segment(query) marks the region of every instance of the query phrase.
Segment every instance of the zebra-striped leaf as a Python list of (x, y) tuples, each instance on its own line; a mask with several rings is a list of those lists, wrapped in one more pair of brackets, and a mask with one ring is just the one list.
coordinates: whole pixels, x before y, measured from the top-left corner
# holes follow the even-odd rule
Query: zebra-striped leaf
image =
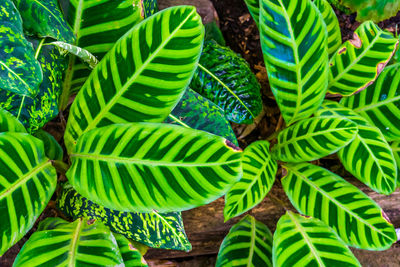
[(138, 249), (135, 248), (132, 242), (127, 239), (127, 238), (120, 234), (113, 233), (113, 237), (114, 236), (116, 240), (125, 266), (128, 267), (143, 267), (148, 266), (146, 262)]
[(318, 159), (334, 153), (351, 142), (358, 131), (356, 123), (339, 116), (332, 116), (330, 117), (315, 117), (303, 120), (287, 128), (280, 132), (277, 138), (277, 143), (272, 149), (272, 154), (275, 159), (287, 162), (299, 162), (310, 161)]
[(196, 68), (201, 51), (204, 32), (200, 17), (193, 6), (180, 6), (166, 9), (147, 19), (135, 27), (120, 39), (95, 68), (71, 106), (69, 118), (64, 138), (68, 151), (71, 151), (77, 140), (83, 133), (94, 128), (116, 123), (137, 122), (149, 121), (154, 122), (161, 122), (168, 116), (183, 94), (189, 83)]
[(400, 140), (400, 64), (397, 64), (386, 67), (380, 75), (375, 83), (363, 91), (350, 97), (343, 98), (340, 103), (356, 112), (368, 120), (373, 125), (379, 128), (385, 137), (387, 141)]
[(310, 0), (297, 1), (283, 0), (272, 1), (268, 0), (260, 0), (260, 37), (270, 85), (284, 119), (288, 125), (310, 116), (319, 107), (323, 100), (326, 92), (328, 80), (328, 46), (326, 26), (320, 13)]
[(251, 15), (256, 23), (257, 27), (259, 27), (260, 17), (260, 0), (244, 0)]
[(180, 211), (206, 204), (225, 194), (229, 189), (242, 176), (241, 150), (225, 139), (205, 132), (168, 124), (146, 123), (135, 123), (131, 124), (116, 124), (92, 130), (81, 137), (71, 155), (72, 165), (66, 175), (74, 188), (83, 196), (107, 208), (123, 211), (149, 212), (154, 209), (160, 212)]
[(57, 42), (52, 42), (49, 44), (57, 46), (59, 49), (61, 54), (66, 55), (64, 54), (70, 53), (78, 57), (84, 62), (92, 69), (98, 64), (98, 62), (97, 58), (88, 51), (87, 50), (74, 45), (59, 41), (55, 41)]
[(15, 261), (13, 266), (18, 267), (28, 266), (32, 267), (47, 266), (123, 266), (123, 260), (116, 241), (111, 231), (100, 222), (95, 222), (84, 219), (78, 219), (71, 223), (67, 222), (60, 218), (47, 218), (40, 224), (38, 229), (23, 246)]
[(327, 266), (361, 266), (358, 261), (347, 246), (331, 228), (321, 221), (317, 219), (296, 214), (289, 211), (285, 215), (281, 217), (277, 224), (277, 228), (274, 234), (273, 243), (273, 258), (274, 266), (289, 266), (293, 267), (314, 266), (318, 266), (322, 267)]
[(247, 215), (233, 226), (221, 244), (216, 263), (216, 267), (239, 266), (263, 266), (272, 267), (272, 235), (267, 226), (260, 222), (250, 215)]
[(377, 192), (383, 194), (390, 194), (394, 191), (396, 186), (397, 172), (396, 163), (392, 152), (389, 145), (382, 134), (379, 129), (369, 124), (368, 121), (350, 109), (344, 107), (336, 102), (326, 101), (315, 115), (326, 116), (340, 116), (351, 120), (357, 124), (358, 131), (354, 139), (345, 147), (338, 151), (338, 156), (346, 170), (348, 171), (361, 181)]
[(56, 188), (57, 178), (56, 172), (51, 163), (44, 155), (44, 148), (41, 141), (25, 133), (0, 133), (0, 222), (0, 256), (9, 248), (17, 242), (32, 228), (34, 223), (46, 206)]
[(84, 217), (93, 220), (100, 220), (114, 232), (122, 234), (128, 238), (146, 245), (153, 248), (172, 249), (188, 251), (192, 248), (188, 240), (184, 228), (181, 213), (179, 212), (160, 213), (156, 211), (152, 211), (148, 213), (130, 212), (122, 212), (105, 208), (83, 197), (72, 188), (71, 184), (65, 184), (61, 193), (57, 201), (57, 207), (67, 216), (73, 219)]
[(2, 108), (0, 108), (0, 132), (19, 132), (26, 133), (26, 130), (19, 120), (6, 110)]
[(59, 143), (56, 140), (51, 134), (41, 129), (42, 130), (40, 130), (34, 134), (34, 136), (42, 141), (44, 145), (45, 153), (46, 157), (47, 157), (52, 160), (57, 160), (62, 161), (63, 159), (63, 150)]
[(396, 49), (399, 41), (389, 33), (383, 31), (371, 21), (367, 21), (360, 25), (354, 33), (352, 40), (347, 41), (342, 45), (331, 59), (330, 64), (328, 92), (349, 96), (366, 88), (373, 83), (389, 61)]
[(264, 141), (257, 141), (249, 145), (244, 151), (242, 155), (242, 160), (243, 176), (228, 192), (225, 197), (224, 217), (226, 221), (251, 209), (262, 201), (270, 190), (274, 182), (277, 169), (277, 162), (271, 158), (269, 151), (270, 142)]
[(394, 227), (388, 220), (382, 209), (371, 199), (356, 187), (352, 185), (337, 175), (321, 167), (306, 163), (287, 163), (284, 167), (287, 173), (281, 180), (284, 189), (294, 207), (301, 213), (308, 216), (312, 216), (321, 220), (334, 229), (346, 244), (358, 248), (373, 250), (383, 250), (389, 248), (397, 239)]

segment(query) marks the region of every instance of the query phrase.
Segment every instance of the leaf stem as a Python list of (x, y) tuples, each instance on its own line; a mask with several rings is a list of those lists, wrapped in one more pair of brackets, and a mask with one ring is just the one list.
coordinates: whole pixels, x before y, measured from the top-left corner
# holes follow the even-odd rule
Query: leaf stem
[(169, 114), (168, 117), (170, 117), (172, 120), (176, 122), (182, 126), (183, 126), (187, 128), (192, 128), (186, 124), (182, 121), (177, 118), (171, 114)]
[(69, 167), (66, 163), (60, 160), (51, 160), (52, 165), (54, 166), (59, 173), (64, 174), (68, 171)]

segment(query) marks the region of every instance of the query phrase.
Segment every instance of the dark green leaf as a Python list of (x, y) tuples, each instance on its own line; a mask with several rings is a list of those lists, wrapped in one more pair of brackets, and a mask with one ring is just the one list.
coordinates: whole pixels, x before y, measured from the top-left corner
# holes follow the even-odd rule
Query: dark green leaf
[(226, 44), (225, 40), (220, 29), (217, 24), (216, 21), (212, 21), (212, 22), (205, 24), (205, 36), (204, 40), (206, 41), (210, 41), (212, 40), (216, 41), (219, 45), (225, 46)]
[(41, 129), (35, 133), (34, 136), (41, 140), (44, 144), (45, 153), (48, 158), (52, 160), (58, 160), (62, 161), (63, 159), (63, 150), (59, 143), (58, 143), (52, 135), (45, 131)]
[(340, 0), (340, 4), (348, 8), (353, 12), (357, 12), (357, 20), (360, 21), (372, 20), (377, 23), (384, 20), (396, 15), (400, 8), (400, 0)]

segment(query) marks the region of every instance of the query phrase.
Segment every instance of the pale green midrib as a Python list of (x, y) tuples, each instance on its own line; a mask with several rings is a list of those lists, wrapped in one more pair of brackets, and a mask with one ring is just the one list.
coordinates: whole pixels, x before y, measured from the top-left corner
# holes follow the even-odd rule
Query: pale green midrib
[(179, 241), (182, 245), (187, 246), (187, 243), (189, 242), (185, 242), (186, 240), (176, 233), (176, 228), (172, 227), (168, 222), (168, 220), (167, 222), (163, 216), (162, 216), (157, 212), (153, 210), (153, 214), (154, 214), (162, 220), (166, 226), (170, 229), (173, 234)]
[(255, 238), (256, 232), (255, 234), (256, 229), (255, 225), (255, 221), (254, 217), (250, 217), (251, 225), (251, 238), (249, 251), (249, 255), (247, 265), (247, 267), (251, 267), (252, 266), (252, 262), (254, 253), (255, 245)]
[(11, 69), (2, 61), (0, 61), (1, 66), (2, 65), (10, 72), (27, 87), (30, 88), (30, 86), (17, 74)]
[(254, 119), (255, 117), (253, 113), (251, 111), (244, 103), (236, 93), (235, 93), (223, 82), (215, 75), (210, 71), (202, 65), (199, 63), (198, 62), (198, 67), (199, 67), (208, 74), (225, 88), (230, 94), (234, 96), (239, 102), (250, 114), (253, 118)]
[(167, 115), (174, 121), (183, 126), (187, 128), (192, 128), (186, 124), (182, 121), (177, 118), (171, 114)]
[(321, 258), (317, 252), (317, 250), (313, 244), (312, 241), (309, 236), (305, 230), (301, 225), (291, 213), (291, 212), (286, 213), (288, 214), (294, 223), (296, 227), (299, 231), (300, 233), (303, 237), (309, 247), (312, 254), (313, 254), (319, 265), (320, 266), (326, 266), (323, 262)]
[(70, 249), (68, 253), (69, 260), (68, 263), (68, 267), (74, 267), (76, 264), (75, 260), (77, 252), (77, 247), (78, 240), (80, 236), (82, 225), (83, 219), (78, 219), (78, 224), (73, 234), (73, 237), (71, 241)]
[[(128, 80), (102, 109), (90, 123), (88, 123), (87, 127), (83, 130), (81, 134), (91, 129), (97, 125), (100, 120), (104, 117), (103, 115), (107, 113), (113, 107), (115, 102), (119, 100), (120, 98), (125, 92), (129, 87), (143, 71), (147, 66), (159, 53), (183, 26), (196, 11), (192, 10), (180, 24), (176, 28), (159, 46), (146, 60), (135, 72), (133, 76)], [(107, 57), (103, 59), (108, 59)]]
[(25, 183), (37, 173), (41, 171), (51, 164), (51, 162), (49, 161), (44, 161), (39, 165), (38, 165), (29, 172), (24, 175), (20, 178), (9, 188), (3, 193), (0, 194), (0, 201), (5, 198), (16, 190), (23, 184)]
[(42, 4), (37, 0), (33, 0), (34, 2), (41, 6), (52, 15), (55, 19), (57, 21), (61, 24), (59, 25), (63, 25), (62, 23), (56, 15), (52, 12), (45, 6)]
[(397, 96), (392, 98), (389, 98), (383, 101), (380, 101), (376, 103), (372, 103), (359, 108), (353, 109), (353, 111), (357, 112), (357, 113), (369, 110), (380, 107), (380, 106), (392, 103), (400, 100), (400, 95)]

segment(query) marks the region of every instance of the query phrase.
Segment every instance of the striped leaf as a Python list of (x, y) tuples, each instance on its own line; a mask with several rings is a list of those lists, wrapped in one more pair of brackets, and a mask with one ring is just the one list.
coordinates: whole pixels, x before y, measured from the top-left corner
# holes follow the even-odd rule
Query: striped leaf
[(1, 108), (0, 109), (0, 132), (18, 132), (25, 133), (26, 131), (25, 127), (24, 127), (19, 120), (6, 110)]
[(275, 180), (275, 176), (277, 171), (277, 162), (271, 158), (269, 151), (270, 142), (264, 141), (256, 141), (249, 145), (244, 151), (242, 155), (242, 160), (243, 176), (228, 192), (225, 197), (224, 217), (226, 221), (251, 209), (262, 201), (270, 190)]
[(100, 222), (96, 222), (80, 219), (70, 223), (59, 218), (47, 218), (42, 222), (38, 229), (23, 246), (15, 261), (13, 266), (18, 267), (28, 266), (32, 267), (37, 266), (123, 266), (123, 260), (118, 247), (117, 242), (109, 229)]
[(241, 159), (241, 151), (225, 139), (205, 132), (167, 124), (144, 123), (116, 124), (92, 130), (83, 135), (70, 156), (72, 165), (66, 175), (74, 188), (83, 196), (107, 208), (123, 211), (150, 212), (154, 209), (160, 212), (179, 211), (190, 209), (210, 202), (225, 194), (232, 185), (241, 177), (242, 172)]
[(381, 250), (388, 249), (397, 239), (394, 227), (388, 220), (382, 209), (371, 199), (356, 187), (352, 185), (337, 175), (323, 168), (307, 163), (287, 163), (284, 167), (287, 173), (281, 180), (284, 189), (294, 207), (302, 214), (320, 219), (335, 230), (343, 241), (348, 245), (358, 248), (373, 250)]
[(287, 128), (280, 132), (277, 138), (277, 143), (272, 149), (272, 154), (275, 159), (287, 162), (299, 162), (310, 161), (318, 159), (334, 153), (351, 142), (355, 137), (358, 131), (356, 123), (339, 116), (333, 116), (329, 117), (315, 117), (303, 120)]
[(49, 159), (62, 161), (63, 159), (63, 150), (59, 143), (56, 140), (51, 134), (41, 129), (42, 130), (40, 130), (34, 134), (34, 136), (42, 141), (44, 145), (45, 154)]
[(251, 215), (245, 215), (238, 223), (233, 226), (221, 244), (216, 263), (216, 267), (243, 266), (272, 266), (272, 234), (266, 225), (256, 220)]
[(313, 266), (357, 266), (361, 267), (361, 265), (346, 245), (332, 229), (320, 220), (295, 214), (289, 211), (278, 220), (277, 228), (274, 234), (273, 243), (273, 258), (274, 266), (290, 266), (294, 267)]
[(257, 80), (248, 63), (240, 56), (227, 47), (223, 47), (213, 41), (205, 42), (200, 61), (199, 67), (194, 75), (190, 85), (191, 88), (216, 104), (224, 110), (226, 118), (232, 122), (241, 123), (252, 123), (254, 119), (258, 116), (262, 109), (262, 103), (260, 89), (260, 85)]
[[(102, 59), (108, 51), (112, 49), (117, 40), (146, 17), (149, 16), (156, 6), (156, 0), (127, 0), (123, 1), (107, 0), (70, 0), (67, 15), (67, 20), (77, 38), (74, 45), (86, 50), (93, 54), (98, 60)], [(63, 83), (63, 92), (60, 101), (60, 110), (64, 110), (67, 107), (70, 95), (77, 93), (87, 79), (91, 71), (87, 68), (85, 64), (72, 54), (69, 58), (69, 65)]]
[(74, 45), (59, 41), (55, 41), (57, 42), (51, 42), (50, 44), (55, 46), (59, 48), (61, 54), (65, 55), (66, 54), (70, 53), (75, 56), (79, 58), (84, 62), (92, 69), (98, 64), (98, 62), (97, 58), (88, 51), (87, 50)]
[(259, 27), (260, 19), (260, 0), (244, 0), (250, 13), (257, 25), (257, 27)]
[(330, 60), (330, 64), (328, 91), (346, 96), (348, 96), (363, 90), (373, 83), (389, 61), (396, 49), (398, 44), (398, 40), (394, 38), (390, 33), (383, 31), (371, 21), (367, 21), (360, 25), (354, 32), (353, 39), (345, 42)]
[(332, 56), (342, 44), (342, 40), (341, 33), (338, 20), (335, 13), (328, 0), (313, 0), (313, 2), (316, 6), (320, 12), (322, 16), (327, 27), (328, 35), (328, 52), (330, 56)]
[(390, 194), (395, 190), (397, 175), (396, 163), (392, 152), (389, 145), (382, 134), (379, 129), (369, 124), (368, 121), (353, 111), (343, 106), (336, 102), (326, 101), (322, 106), (320, 110), (317, 111), (316, 115), (325, 116), (340, 116), (351, 120), (357, 124), (358, 131), (354, 139), (350, 144), (338, 151), (338, 156), (346, 170), (348, 171), (361, 181), (377, 192), (383, 194)]
[(222, 109), (212, 102), (189, 88), (188, 88), (165, 122), (179, 125), (208, 132), (225, 138), (232, 142), (234, 145), (238, 146), (238, 142), (229, 122), (225, 117)]
[(41, 141), (25, 133), (9, 133), (0, 133), (0, 219), (0, 256), (9, 248), (17, 242), (33, 227), (34, 223), (46, 206), (56, 188), (57, 178), (56, 172), (51, 163), (44, 155), (44, 148)]
[(260, 16), (260, 35), (265, 64), (267, 69), (269, 82), (285, 122), (289, 125), (299, 120), (309, 117), (319, 106), (322, 102), (326, 92), (328, 79), (328, 46), (326, 26), (322, 16), (311, 0), (298, 1), (282, 0), (271, 1), (267, 0), (260, 0), (261, 5)]
[[(115, 123), (138, 122), (144, 121), (161, 122), (168, 116), (183, 94), (195, 70), (200, 54), (204, 32), (200, 17), (193, 6), (181, 6), (166, 9), (147, 19), (125, 34), (107, 54), (95, 68), (71, 106), (65, 137), (66, 148), (70, 151), (75, 144), (78, 137), (91, 129)], [(153, 36), (150, 40), (148, 36)]]
[(385, 68), (378, 78), (376, 82), (363, 91), (358, 94), (342, 99), (341, 103), (346, 107), (350, 108), (368, 120), (373, 125), (379, 128), (388, 141), (396, 140), (400, 140), (400, 70), (400, 64), (392, 65)]
[(37, 94), (39, 85), (42, 82), (43, 76), (39, 63), (35, 58), (35, 52), (32, 47), (32, 46), (24, 37), (21, 17), (19, 13), (11, 0), (2, 0), (0, 6), (1, 10), (0, 15), (0, 46), (2, 50), (0, 54), (0, 88), (7, 91), (18, 94), (30, 96)]
[(44, 1), (40, 0), (13, 0), (23, 19), (23, 26), (25, 30), (34, 35), (41, 37), (50, 37), (57, 40), (69, 43), (73, 43), (75, 41), (75, 37), (71, 29), (67, 24), (59, 7), (57, 0), (48, 0)]
[(57, 207), (68, 217), (75, 219), (83, 217), (93, 220), (100, 220), (114, 232), (122, 234), (128, 238), (146, 245), (153, 248), (174, 249), (187, 251), (191, 250), (191, 245), (185, 233), (181, 213), (179, 212), (160, 213), (156, 211), (152, 211), (148, 213), (130, 212), (120, 212), (115, 210), (111, 210), (101, 206), (83, 197), (72, 188), (71, 184), (65, 184), (61, 193), (57, 201)]
[(127, 238), (120, 234), (113, 233), (113, 237), (114, 236), (116, 240), (125, 266), (130, 267), (143, 267), (148, 266), (146, 262), (138, 249), (135, 248), (132, 242), (127, 239)]

